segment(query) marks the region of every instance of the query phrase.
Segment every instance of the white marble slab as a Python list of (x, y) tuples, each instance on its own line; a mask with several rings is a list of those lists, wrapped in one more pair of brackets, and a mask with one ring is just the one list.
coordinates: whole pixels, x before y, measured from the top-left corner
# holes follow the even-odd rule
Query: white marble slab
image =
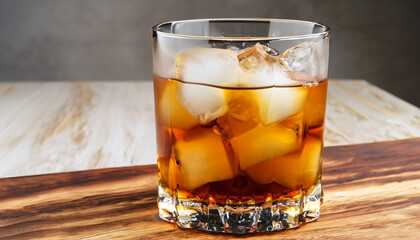
[[(111, 167), (151, 164), (156, 163), (156, 154), (154, 120), (153, 91), (152, 82), (116, 82), (88, 82), (0, 83), (0, 177), (18, 176)], [(328, 99), (325, 142), (326, 146), (371, 142), (420, 137), (420, 109), (364, 81), (347, 80), (345, 81), (330, 81)]]

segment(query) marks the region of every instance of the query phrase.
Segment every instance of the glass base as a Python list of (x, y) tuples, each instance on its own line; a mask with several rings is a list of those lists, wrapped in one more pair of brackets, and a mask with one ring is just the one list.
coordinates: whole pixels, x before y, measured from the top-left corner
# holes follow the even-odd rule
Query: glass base
[(158, 198), (159, 216), (164, 220), (175, 223), (182, 228), (198, 229), (211, 232), (242, 234), (256, 232), (264, 232), (295, 228), (305, 222), (311, 222), (318, 219), (320, 207), (323, 199), (323, 192), (321, 183), (319, 183), (309, 190), (301, 190), (300, 194), (293, 198), (287, 198), (267, 204), (253, 205), (221, 205), (202, 203), (187, 199), (180, 199), (175, 196), (169, 195), (160, 185)]

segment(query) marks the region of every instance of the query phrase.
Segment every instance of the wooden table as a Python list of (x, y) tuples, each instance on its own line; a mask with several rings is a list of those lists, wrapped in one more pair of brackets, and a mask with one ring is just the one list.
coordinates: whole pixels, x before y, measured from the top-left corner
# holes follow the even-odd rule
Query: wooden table
[(53, 239), (229, 239), (234, 238), (285, 239), (417, 239), (420, 235), (420, 138), (406, 140), (331, 147), (325, 149), (323, 180), (325, 195), (320, 217), (316, 222), (304, 224), (297, 229), (271, 233), (237, 236), (222, 234), (211, 234), (195, 230), (181, 230), (174, 225), (158, 219), (156, 204), (157, 188), (157, 170), (156, 165), (94, 170), (25, 177), (0, 179), (0, 239), (36, 239), (40, 238)]
[[(3, 165), (0, 169), (0, 177), (8, 177), (103, 168), (151, 164), (156, 162), (153, 96), (152, 81), (134, 82), (40, 82), (0, 83), (0, 161)], [(337, 81), (331, 80), (329, 84), (325, 136), (325, 146), (331, 146), (392, 140), (420, 137), (420, 109), (362, 80), (351, 80)]]
[[(180, 230), (175, 225), (159, 221), (156, 206), (157, 184), (157, 165), (147, 165), (155, 162), (155, 145), (152, 82), (116, 82), (66, 83), (47, 82), (43, 83), (0, 83), (0, 187), (0, 239), (158, 239), (213, 238), (218, 239), (239, 238), (231, 235), (209, 234), (194, 230)], [(325, 150), (323, 181), (325, 189), (325, 200), (319, 221), (303, 225), (296, 230), (290, 230), (274, 233), (245, 235), (240, 238), (329, 239), (385, 239), (418, 239), (420, 229), (420, 109), (362, 80), (332, 81), (329, 86), (325, 142), (328, 146)], [(53, 173), (60, 173), (34, 176), (25, 175)], [(407, 139), (398, 141), (388, 140)], [(121, 167), (101, 169), (107, 167)]]

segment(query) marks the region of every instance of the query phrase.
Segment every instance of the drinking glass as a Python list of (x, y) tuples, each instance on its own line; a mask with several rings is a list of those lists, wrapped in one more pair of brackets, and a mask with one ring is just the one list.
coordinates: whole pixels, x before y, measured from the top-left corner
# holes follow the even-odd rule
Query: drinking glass
[(270, 19), (200, 19), (167, 22), (153, 26), (153, 64), (159, 183), (158, 203), (160, 219), (175, 223), (182, 228), (194, 228), (212, 232), (243, 233), (272, 231), (297, 227), (303, 223), (318, 219), (323, 196), (321, 181), (322, 171), (323, 135), (328, 72), (329, 27), (309, 21)]

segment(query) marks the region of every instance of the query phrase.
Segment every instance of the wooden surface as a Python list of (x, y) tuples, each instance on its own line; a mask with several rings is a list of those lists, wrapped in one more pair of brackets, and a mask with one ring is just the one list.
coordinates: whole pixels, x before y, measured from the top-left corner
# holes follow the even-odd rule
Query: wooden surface
[[(69, 239), (185, 239), (189, 238), (210, 239), (236, 238), (237, 236), (207, 233), (196, 230), (180, 230), (173, 224), (162, 221), (158, 218), (156, 205), (157, 187), (157, 170), (155, 165), (96, 170), (25, 177), (0, 179), (0, 239), (32, 239), (36, 238)], [(265, 234), (251, 234), (240, 237), (245, 238), (274, 239), (272, 238), (293, 239), (417, 239), (420, 234), (420, 137), (415, 139), (345, 146), (328, 147), (325, 151), (323, 181), (325, 192), (324, 204), (321, 209), (321, 216), (316, 222), (305, 224), (297, 229)]]
[[(0, 83), (0, 161), (3, 165), (0, 169), (0, 177), (7, 177), (123, 166), (129, 166), (156, 163), (156, 154), (152, 81), (144, 82), (50, 82)], [(331, 80), (329, 84), (325, 136), (326, 146), (382, 141), (420, 137), (420, 109), (362, 80), (353, 80), (337, 81)]]

